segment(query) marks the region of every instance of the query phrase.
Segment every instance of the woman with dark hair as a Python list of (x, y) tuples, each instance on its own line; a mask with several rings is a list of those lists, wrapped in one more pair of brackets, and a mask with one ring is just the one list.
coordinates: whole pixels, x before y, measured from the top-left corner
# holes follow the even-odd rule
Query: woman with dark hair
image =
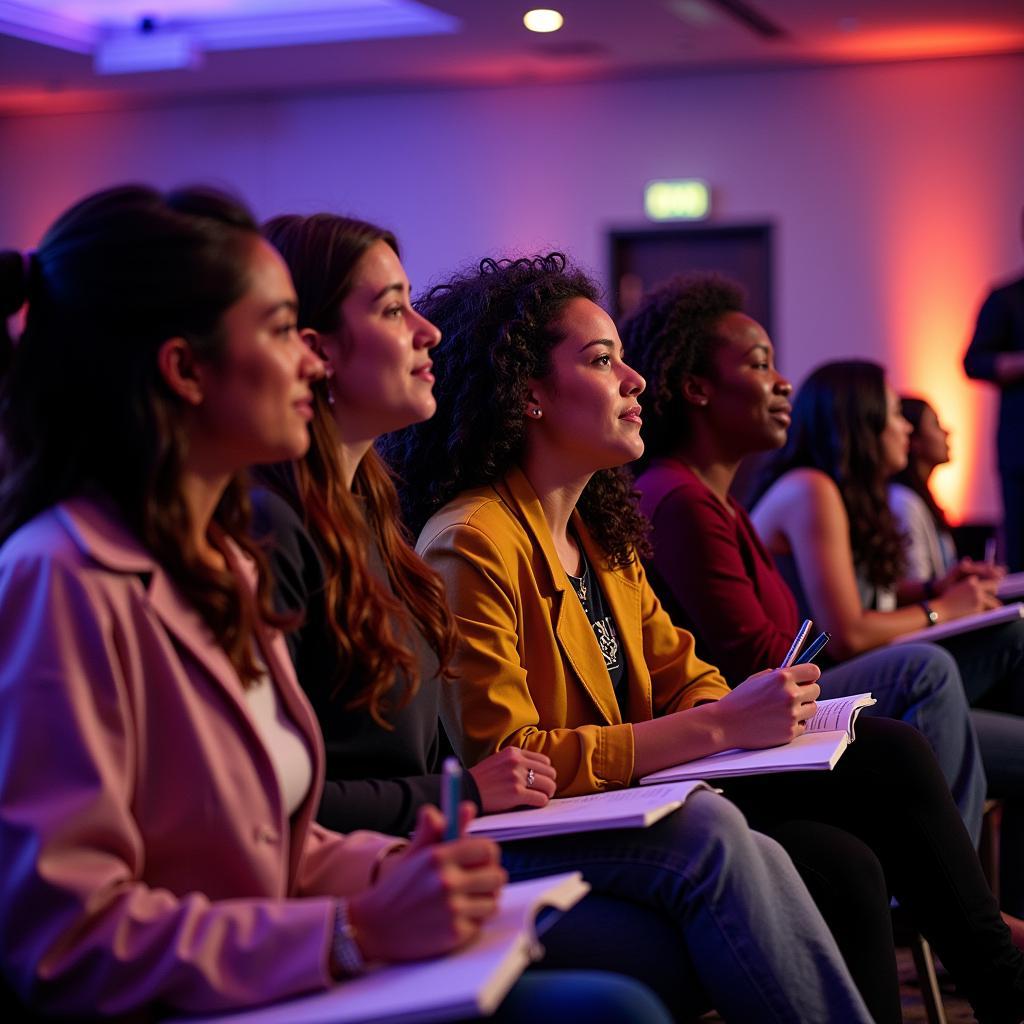
[[(784, 658), (800, 621), (795, 599), (764, 548), (743, 508), (729, 494), (743, 459), (779, 448), (787, 440), (792, 386), (774, 367), (772, 343), (761, 326), (743, 312), (743, 293), (737, 284), (711, 275), (677, 277), (648, 294), (619, 330), (631, 359), (648, 383), (644, 405), (644, 468), (637, 478), (642, 510), (651, 522), (653, 553), (647, 565), (652, 584), (674, 620), (693, 632), (699, 646), (730, 678), (742, 678)], [(928, 738), (974, 842), (979, 838), (985, 793), (984, 773), (958, 670), (950, 654), (930, 644), (918, 644), (871, 653), (826, 671), (819, 681), (824, 697), (836, 697), (870, 690), (878, 703), (865, 713), (905, 720)]]
[[(904, 535), (907, 558), (903, 589), (929, 583), (933, 590), (942, 578), (967, 572), (998, 578), (1003, 568), (966, 559), (958, 559), (946, 516), (931, 492), (928, 481), (935, 468), (949, 461), (948, 430), (943, 427), (930, 403), (921, 398), (901, 396), (901, 412), (912, 428), (906, 467), (891, 478), (888, 490), (890, 506)], [(973, 715), (983, 750), (991, 795), (1003, 799), (1000, 834), (1000, 898), (1003, 906), (1019, 918), (1024, 916), (1024, 874), (1019, 867), (1024, 861), (1024, 723), (1018, 717), (991, 711), (975, 710)], [(1024, 941), (1024, 926), (1015, 925), (1015, 929)]]
[[(0, 783), (0, 962), (4, 982), (32, 1011), (74, 1017), (230, 1010), (325, 988), (371, 961), (409, 960), (443, 953), (471, 939), (495, 910), (504, 875), (495, 845), (473, 838), (440, 843), (445, 823), (435, 808), (425, 808), (411, 845), (365, 831), (344, 837), (312, 823), (324, 770), (316, 720), (294, 678), (258, 551), (249, 537), (244, 468), (255, 463), (300, 457), (307, 448), (312, 384), (324, 368), (295, 331), (295, 296), (285, 265), (239, 204), (211, 191), (187, 190), (166, 195), (135, 185), (97, 193), (74, 206), (49, 229), (36, 254), (0, 253), (0, 309), (27, 307), (26, 325), (0, 392)], [(598, 978), (588, 1012), (615, 997)], [(546, 1001), (539, 999), (516, 1019), (534, 1019)]]
[[(413, 308), (394, 236), (361, 221), (322, 214), (274, 218), (264, 230), (288, 262), (297, 283), (300, 333), (326, 361), (328, 377), (317, 385), (310, 451), (302, 461), (259, 472), (263, 486), (254, 493), (258, 522), (268, 534), (281, 607), (306, 616), (290, 645), (300, 679), (313, 700), (327, 741), (329, 782), (319, 811), (321, 822), (402, 832), (423, 802), (437, 797), (438, 703), (452, 681), (453, 625), (439, 578), (408, 545), (396, 523), (397, 496), (389, 474), (371, 446), (376, 435), (430, 419), (435, 407), (430, 370), (440, 332)], [(711, 997), (731, 1019), (825, 1019), (828, 1015), (866, 1019), (866, 1013), (798, 878), (771, 850), (762, 850), (734, 811), (715, 795), (701, 793), (651, 835), (671, 829), (687, 834), (675, 852), (679, 861), (660, 870), (624, 855), (609, 833), (587, 835), (587, 849), (608, 865), (604, 875), (587, 875), (595, 892), (544, 934), (549, 959), (564, 965), (600, 966), (641, 977), (660, 993), (680, 1018), (688, 1018)], [(475, 762), (467, 773), (473, 798), (485, 810), (544, 804), (555, 789), (555, 773), (545, 753), (509, 746)], [(531, 842), (513, 844), (504, 852), (512, 864), (525, 851), (534, 851), (523, 877), (565, 867), (565, 858)], [(742, 970), (716, 933), (720, 927), (745, 951)], [(802, 995), (808, 975), (819, 980), (817, 990)], [(689, 887), (708, 889), (709, 896), (680, 894)], [(641, 889), (650, 894), (642, 907), (634, 895)], [(714, 856), (728, 839), (729, 858)]]
[[(942, 426), (933, 407), (924, 399), (901, 395), (901, 414), (911, 427), (907, 464), (890, 479), (888, 491), (889, 504), (904, 535), (907, 562), (903, 579), (917, 583), (942, 578), (958, 564), (955, 545), (945, 514), (932, 493), (928, 482), (931, 475), (938, 466), (949, 462), (949, 431)], [(963, 568), (969, 572), (992, 575), (992, 568), (989, 564), (967, 561)]]
[[(835, 656), (846, 657), (874, 647), (910, 631), (998, 605), (995, 579), (975, 571), (976, 566), (955, 567), (942, 578), (901, 586), (907, 566), (904, 537), (888, 503), (887, 480), (907, 464), (910, 426), (901, 414), (899, 398), (886, 382), (883, 367), (864, 360), (823, 364), (807, 378), (794, 403), (789, 438), (767, 468), (752, 519), (800, 599), (822, 627), (833, 633), (831, 648)], [(944, 645), (956, 656), (971, 704), (993, 701), (1013, 711), (1024, 711), (1024, 625), (1022, 621), (950, 638)]]
[[(731, 689), (715, 669), (695, 656), (692, 636), (674, 627), (654, 596), (636, 556), (643, 546), (643, 524), (621, 466), (642, 454), (640, 400), (645, 381), (625, 364), (618, 335), (588, 280), (554, 255), (483, 264), (431, 290), (419, 309), (441, 327), (445, 340), (436, 357), (438, 410), (433, 420), (404, 432), (387, 446), (405, 486), (405, 508), (421, 531), (417, 548), (444, 579), (461, 638), (453, 662), (457, 678), (442, 696), (444, 721), (457, 749), (470, 763), (512, 743), (549, 754), (558, 774), (559, 794), (619, 788), (658, 768), (732, 747), (769, 747), (800, 733), (817, 689), (804, 667), (764, 671)], [(1024, 956), (1013, 947), (931, 752), (913, 729), (877, 718), (858, 723), (858, 739), (828, 777), (803, 775), (730, 781), (722, 786), (754, 821), (771, 829), (804, 867), (876, 1020), (900, 1019), (893, 968), (886, 881), (935, 945), (983, 1020), (1018, 1020), (1024, 1012)], [(566, 861), (589, 865), (584, 840), (557, 842)], [(658, 862), (641, 834), (622, 838), (642, 860)]]
[[(328, 214), (278, 216), (264, 225), (264, 234), (287, 261), (299, 296), (298, 323), (302, 336), (324, 359), (328, 376), (315, 386), (310, 448), (303, 460), (262, 468), (255, 474), (263, 485), (254, 494), (256, 531), (270, 535), (278, 607), (303, 614), (303, 624), (287, 637), (293, 663), (321, 724), (327, 752), (327, 779), (317, 820), (334, 829), (371, 828), (403, 836), (413, 827), (420, 805), (439, 802), (441, 742), (438, 726), (438, 695), (454, 646), (454, 630), (438, 576), (413, 552), (400, 523), (397, 495), (389, 473), (372, 446), (376, 436), (430, 416), (433, 410), (431, 354), (440, 334), (412, 309), (394, 235), (365, 222)], [(545, 756), (511, 749), (474, 766), (466, 775), (467, 796), (483, 811), (494, 812), (524, 805), (542, 806), (554, 790), (554, 772)]]

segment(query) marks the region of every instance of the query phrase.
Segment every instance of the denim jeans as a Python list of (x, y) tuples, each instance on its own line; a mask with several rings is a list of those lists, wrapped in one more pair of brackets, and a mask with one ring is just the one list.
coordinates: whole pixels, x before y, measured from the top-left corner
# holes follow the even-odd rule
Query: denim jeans
[(671, 1024), (672, 1018), (654, 996), (638, 982), (618, 975), (593, 971), (561, 971), (545, 972), (530, 970), (517, 982), (494, 1015), (485, 1019), (493, 1024), (566, 1024), (583, 1020), (589, 1024)]
[(986, 791), (986, 780), (982, 755), (972, 724), (961, 678), (956, 661), (948, 652), (933, 644), (922, 643), (895, 646), (866, 653), (825, 671), (819, 679), (823, 698), (830, 698), (870, 691), (878, 703), (863, 713), (873, 716), (900, 719), (915, 727), (927, 740), (933, 751), (972, 841), (977, 846)]
[[(693, 794), (681, 809), (647, 829), (615, 830), (504, 844), (503, 860), (512, 878), (525, 878), (565, 870), (579, 869), (597, 894), (633, 903), (664, 918), (678, 934), (680, 963), (671, 974), (687, 985), (692, 977), (726, 1021), (819, 1024), (872, 1020), (833, 939), (788, 856), (774, 840), (750, 830), (736, 806), (708, 790)], [(577, 959), (586, 946), (615, 951), (651, 950), (650, 935), (611, 914), (600, 926), (586, 915), (587, 898), (560, 922), (561, 941), (575, 944)], [(553, 928), (547, 944), (559, 936)]]

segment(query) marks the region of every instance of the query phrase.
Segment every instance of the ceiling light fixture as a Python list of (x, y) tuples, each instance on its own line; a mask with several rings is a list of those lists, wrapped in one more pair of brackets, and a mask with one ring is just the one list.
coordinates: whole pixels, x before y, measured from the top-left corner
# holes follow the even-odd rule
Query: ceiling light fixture
[(539, 33), (548, 33), (557, 31), (564, 25), (564, 19), (561, 13), (552, 9), (533, 9), (525, 13), (522, 21), (528, 30)]

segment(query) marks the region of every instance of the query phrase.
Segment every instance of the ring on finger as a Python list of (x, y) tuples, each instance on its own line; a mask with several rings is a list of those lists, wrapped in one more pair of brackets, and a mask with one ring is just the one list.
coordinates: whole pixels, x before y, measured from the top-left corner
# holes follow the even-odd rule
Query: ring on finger
[(526, 775), (526, 780), (525, 784), (527, 788), (532, 788), (534, 784), (535, 778), (535, 770), (532, 768), (528, 768)]

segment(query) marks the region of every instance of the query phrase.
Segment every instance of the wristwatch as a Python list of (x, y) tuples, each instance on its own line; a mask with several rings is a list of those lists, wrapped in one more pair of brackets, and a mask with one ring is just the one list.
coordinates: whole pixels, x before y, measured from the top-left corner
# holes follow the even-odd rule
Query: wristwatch
[(920, 606), (925, 613), (927, 618), (927, 626), (930, 627), (935, 625), (938, 621), (938, 615), (927, 600), (920, 601)]
[(331, 946), (331, 959), (332, 973), (344, 977), (352, 977), (362, 974), (367, 967), (359, 946), (356, 940), (355, 933), (349, 918), (347, 901), (342, 899), (337, 901), (335, 913), (334, 928)]

